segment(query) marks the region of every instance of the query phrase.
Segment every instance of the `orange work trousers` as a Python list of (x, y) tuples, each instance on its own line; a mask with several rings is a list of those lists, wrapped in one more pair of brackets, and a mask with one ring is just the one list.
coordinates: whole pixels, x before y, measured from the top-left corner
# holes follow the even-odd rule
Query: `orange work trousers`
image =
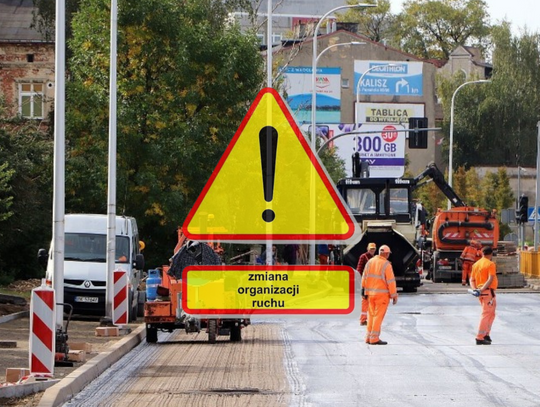
[(486, 335), (490, 335), (492, 325), (495, 318), (496, 308), (496, 298), (491, 290), (485, 290), (479, 298), (480, 303), (482, 307), (482, 311), (478, 331), (476, 338), (480, 340), (484, 339)]
[(473, 263), (469, 261), (463, 261), (462, 264), (462, 283), (469, 283), (469, 281), (471, 274)]
[(362, 323), (367, 322), (368, 306), (368, 300), (363, 297), (362, 296), (361, 303), (361, 312), (360, 323)]
[(390, 300), (389, 296), (385, 294), (380, 295), (368, 295), (368, 312), (367, 329), (366, 342), (373, 343), (378, 342), (380, 338), (381, 326), (387, 310)]

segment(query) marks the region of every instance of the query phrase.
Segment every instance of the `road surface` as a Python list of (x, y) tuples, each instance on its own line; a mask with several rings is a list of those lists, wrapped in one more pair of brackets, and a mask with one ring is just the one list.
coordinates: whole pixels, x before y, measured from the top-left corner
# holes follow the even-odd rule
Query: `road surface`
[(160, 335), (158, 345), (142, 344), (90, 385), (66, 406), (179, 406), (370, 406), (467, 407), (476, 405), (529, 407), (540, 405), (540, 326), (539, 321), (540, 295), (536, 293), (499, 293), (498, 298), (498, 312), (491, 335), (494, 343), (490, 346), (476, 346), (475, 336), (480, 314), (478, 300), (469, 294), (401, 294), (398, 304), (390, 307), (380, 337), (390, 343), (386, 346), (371, 346), (364, 343), (365, 327), (360, 327), (358, 321), (349, 319), (302, 319), (268, 320), (257, 323), (245, 329), (243, 343), (230, 343), (224, 338), (215, 345), (206, 344), (204, 335), (190, 336), (181, 331)]

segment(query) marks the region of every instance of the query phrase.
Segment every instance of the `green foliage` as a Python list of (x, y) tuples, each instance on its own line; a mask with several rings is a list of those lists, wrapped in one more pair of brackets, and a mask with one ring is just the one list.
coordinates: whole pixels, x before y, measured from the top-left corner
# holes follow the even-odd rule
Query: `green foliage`
[[(0, 223), (8, 219), (14, 214), (10, 209), (13, 203), (13, 197), (11, 194), (11, 189), (10, 182), (13, 176), (14, 171), (9, 169), (7, 162), (0, 164)], [(3, 237), (2, 229), (0, 229), (0, 237)]]
[[(199, 194), (255, 97), (263, 80), (263, 67), (256, 36), (241, 34), (238, 26), (230, 24), (227, 18), (230, 6), (238, 3), (213, 0), (123, 0), (119, 2), (118, 25), (118, 41), (117, 200), (118, 212), (136, 217), (146, 246), (145, 253), (149, 266), (160, 265), (168, 259), (174, 246), (176, 227), (181, 224)], [(73, 79), (68, 88), (67, 164), (66, 212), (105, 212), (107, 179), (109, 42), (109, 2), (105, 0), (81, 1), (80, 10), (73, 20), (73, 38), (69, 44), (73, 53), (71, 63)]]
[(52, 139), (48, 134), (38, 128), (39, 123), (18, 118), (11, 118), (3, 116), (0, 120), (0, 177), (0, 274), (7, 281), (17, 278), (41, 277), (43, 273), (37, 263), (36, 256), (39, 248), (48, 247), (51, 227), (52, 190)]
[(403, 50), (422, 58), (448, 58), (451, 52), (459, 45), (470, 45), (485, 48), (490, 34), (489, 18), (486, 1), (482, 0), (407, 0), (403, 5), (403, 12), (399, 15), (395, 25), (397, 32), (397, 39)]
[[(466, 166), (513, 166), (520, 165), (535, 166), (536, 156), (537, 123), (540, 119), (540, 69), (540, 35), (525, 33), (520, 37), (512, 37), (508, 25), (504, 24), (494, 29), (493, 75), (489, 84), (470, 84), (460, 89), (454, 98), (454, 164)], [(438, 96), (442, 101), (445, 113), (444, 131), (449, 135), (449, 127), (452, 96), (459, 85), (466, 81), (461, 73), (452, 78), (438, 77)], [(448, 144), (443, 151), (443, 156), (447, 156)], [(472, 81), (477, 78), (467, 78)]]
[[(350, 22), (358, 22), (359, 26), (358, 32), (364, 35), (373, 41), (379, 42), (385, 39), (391, 39), (394, 35), (394, 29), (396, 17), (390, 12), (390, 0), (368, 0), (363, 3), (373, 4), (377, 4), (377, 7), (361, 8), (353, 8), (349, 9), (339, 17), (339, 21)], [(359, 3), (355, 0), (348, 0), (347, 4), (351, 5)]]

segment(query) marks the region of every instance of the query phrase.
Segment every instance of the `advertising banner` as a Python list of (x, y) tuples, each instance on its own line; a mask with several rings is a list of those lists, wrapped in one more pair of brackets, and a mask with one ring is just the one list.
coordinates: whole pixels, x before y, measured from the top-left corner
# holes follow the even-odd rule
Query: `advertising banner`
[[(407, 127), (399, 124), (361, 124), (357, 126), (353, 124), (341, 123), (339, 124), (322, 124), (317, 126), (317, 133), (323, 140), (334, 139), (327, 147), (336, 147), (338, 156), (345, 161), (345, 166), (348, 178), (352, 176), (352, 156), (355, 152), (359, 152), (361, 160), (370, 163), (370, 178), (398, 178), (404, 175), (405, 167), (405, 149), (407, 133), (395, 131), (404, 129)], [(302, 131), (311, 132), (311, 125), (302, 125)], [(358, 133), (339, 137), (340, 135), (351, 132)]]
[[(339, 123), (341, 119), (341, 68), (324, 67), (322, 68), (317, 68), (316, 79), (316, 103), (317, 109), (316, 116), (317, 122), (332, 123)], [(298, 123), (311, 123), (312, 83), (312, 67), (289, 67), (284, 70), (284, 84), (283, 86), (284, 92), (287, 96), (286, 100), (293, 113), (295, 118)]]
[(402, 124), (408, 128), (408, 120), (412, 117), (425, 117), (425, 108), (424, 104), (385, 103), (358, 103), (356, 106), (356, 116), (359, 123), (374, 124), (389, 124), (393, 123), (398, 124)]

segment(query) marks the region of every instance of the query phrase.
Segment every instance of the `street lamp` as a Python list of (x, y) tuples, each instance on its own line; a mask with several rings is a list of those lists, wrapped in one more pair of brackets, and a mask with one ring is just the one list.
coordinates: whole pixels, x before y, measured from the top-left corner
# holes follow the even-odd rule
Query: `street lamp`
[(312, 67), (312, 100), (311, 107), (312, 111), (311, 120), (312, 129), (311, 136), (311, 147), (314, 152), (316, 148), (316, 68), (318, 57), (317, 52), (317, 34), (320, 26), (323, 21), (330, 15), (335, 12), (339, 10), (348, 8), (367, 7), (376, 7), (378, 4), (371, 4), (359, 3), (357, 4), (349, 5), (345, 5), (337, 7), (329, 11), (320, 18), (314, 30), (313, 37)]
[(356, 91), (356, 96), (355, 117), (355, 125), (359, 124), (358, 123), (358, 109), (360, 90), (360, 85), (365, 75), (371, 71), (382, 67), (394, 67), (398, 65), (396, 64), (391, 63), (389, 64), (375, 65), (363, 72), (357, 84)]
[[(520, 206), (521, 190), (520, 183), (521, 185), (520, 175), (521, 171), (525, 172), (526, 174), (527, 170), (520, 166), (518, 166), (518, 172), (517, 199), (517, 210), (519, 211)], [(518, 246), (521, 250), (523, 249), (524, 233), (524, 229), (522, 224), (519, 224), (518, 229)]]
[[(342, 9), (362, 7), (377, 7), (377, 4), (371, 4), (359, 3), (357, 4), (340, 6), (332, 9), (323, 15), (319, 20), (315, 27), (313, 35), (312, 69), (312, 82), (311, 125), (311, 148), (314, 153), (316, 150), (316, 67), (318, 59), (317, 42), (317, 34), (321, 24), (328, 16), (337, 11)], [(309, 258), (310, 264), (315, 264), (315, 247), (313, 244), (310, 249), (310, 253)], [(322, 52), (326, 51), (326, 49)], [(311, 205), (312, 209), (313, 205)]]
[[(324, 53), (329, 50), (336, 47), (352, 45), (365, 45), (365, 42), (352, 41), (352, 42), (343, 43), (339, 43), (331, 45), (326, 48), (316, 57), (315, 64), (315, 70), (319, 61), (319, 60)], [(314, 127), (313, 122), (314, 124), (313, 119), (312, 122), (311, 131), (315, 136), (310, 140), (316, 140), (316, 124)], [(312, 108), (312, 114), (317, 110)], [(316, 143), (314, 147), (316, 148)]]
[[(476, 81), (471, 81), (463, 83), (455, 90), (452, 96), (451, 103), (450, 126), (450, 131), (449, 154), (449, 172), (448, 183), (451, 188), (452, 186), (453, 164), (453, 157), (453, 138), (454, 116), (454, 103), (456, 95), (460, 89), (467, 85), (471, 84), (482, 83), (490, 83), (492, 80), (474, 80)], [(449, 199), (447, 208), (450, 209), (451, 207), (451, 202)]]

